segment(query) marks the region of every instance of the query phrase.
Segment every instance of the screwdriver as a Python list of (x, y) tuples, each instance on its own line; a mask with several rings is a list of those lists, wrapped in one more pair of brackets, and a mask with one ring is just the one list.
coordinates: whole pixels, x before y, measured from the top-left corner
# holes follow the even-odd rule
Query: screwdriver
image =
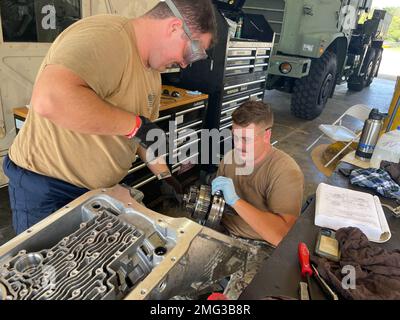
[(313, 275), (313, 271), (310, 264), (310, 256), (308, 248), (306, 244), (304, 243), (299, 243), (298, 250), (299, 261), (301, 268), (301, 273), (302, 277), (306, 277), (308, 286), (310, 299), (312, 300), (311, 285), (310, 277)]

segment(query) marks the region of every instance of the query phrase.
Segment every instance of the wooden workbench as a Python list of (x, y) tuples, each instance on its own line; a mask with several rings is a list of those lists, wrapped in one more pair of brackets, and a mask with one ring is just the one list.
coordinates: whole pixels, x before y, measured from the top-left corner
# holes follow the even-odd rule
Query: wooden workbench
[[(179, 92), (180, 97), (176, 98), (169, 96), (161, 95), (160, 111), (163, 111), (174, 108), (184, 105), (201, 101), (207, 99), (209, 95), (201, 94), (197, 94), (193, 95), (188, 93), (187, 90), (171, 86), (162, 86), (162, 91), (167, 90), (171, 93), (175, 91)], [(14, 118), (24, 122), (28, 114), (29, 110), (27, 107), (13, 108)]]
[(170, 96), (167, 96), (162, 94), (161, 96), (161, 100), (160, 111), (162, 111), (189, 104), (194, 103), (208, 99), (208, 95), (202, 94), (189, 94), (187, 90), (170, 86), (163, 86), (162, 88), (163, 92), (164, 90), (168, 90), (170, 94), (175, 91), (179, 92), (180, 96), (179, 98), (174, 98)]

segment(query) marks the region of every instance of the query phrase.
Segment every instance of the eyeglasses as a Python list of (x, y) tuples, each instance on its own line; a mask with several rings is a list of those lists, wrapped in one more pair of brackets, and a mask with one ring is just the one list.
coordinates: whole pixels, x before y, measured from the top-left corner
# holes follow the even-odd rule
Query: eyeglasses
[[(271, 127), (260, 130), (257, 134), (253, 131), (255, 130), (247, 129), (245, 134), (241, 134), (235, 135), (233, 131), (232, 132), (233, 139), (235, 143), (239, 143), (242, 142), (242, 144), (246, 145), (254, 143), (254, 142), (258, 136), (259, 137), (265, 134), (265, 132), (272, 129)], [(251, 134), (247, 135), (247, 131), (251, 132), (249, 133)]]
[(183, 25), (183, 29), (190, 42), (190, 45), (186, 47), (184, 55), (185, 64), (189, 65), (195, 62), (206, 59), (208, 56), (205, 50), (202, 46), (199, 40), (193, 39), (192, 35), (188, 27), (178, 9), (174, 3), (170, 0), (163, 0), (160, 2), (165, 2), (174, 15), (182, 21)]

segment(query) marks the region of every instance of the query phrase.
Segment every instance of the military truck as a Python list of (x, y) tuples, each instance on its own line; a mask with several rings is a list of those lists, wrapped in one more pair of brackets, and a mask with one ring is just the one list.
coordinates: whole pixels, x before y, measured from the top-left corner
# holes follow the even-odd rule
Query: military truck
[(292, 93), (291, 110), (294, 115), (303, 119), (310, 120), (319, 116), (323, 110), (329, 98), (333, 96), (336, 85), (346, 82), (349, 90), (359, 91), (370, 85), (378, 73), (383, 51), (382, 45), (391, 23), (391, 16), (382, 10), (375, 10), (373, 16), (362, 23), (359, 22), (371, 11), (372, 0), (241, 0), (243, 6), (242, 10), (247, 14), (262, 14), (276, 33), (275, 44), (268, 71), (267, 89), (276, 89)]

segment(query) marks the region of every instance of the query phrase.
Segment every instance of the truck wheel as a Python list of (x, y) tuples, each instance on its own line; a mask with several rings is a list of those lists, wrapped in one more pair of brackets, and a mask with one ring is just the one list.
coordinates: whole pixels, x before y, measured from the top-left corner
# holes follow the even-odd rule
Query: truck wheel
[(375, 59), (376, 55), (376, 51), (374, 48), (370, 48), (361, 70), (362, 76), (351, 76), (348, 81), (348, 89), (352, 91), (357, 91), (357, 92), (362, 90), (367, 86), (368, 86), (372, 83), (374, 75)]
[(309, 75), (301, 79), (295, 81), (292, 97), (291, 111), (296, 117), (307, 120), (313, 120), (321, 114), (336, 84), (337, 62), (336, 54), (327, 50), (322, 57), (312, 62)]
[(373, 70), (366, 84), (366, 86), (370, 86), (374, 80), (374, 78), (378, 76), (379, 70), (381, 63), (382, 59), (383, 49), (381, 49), (375, 48), (375, 59), (374, 63)]

